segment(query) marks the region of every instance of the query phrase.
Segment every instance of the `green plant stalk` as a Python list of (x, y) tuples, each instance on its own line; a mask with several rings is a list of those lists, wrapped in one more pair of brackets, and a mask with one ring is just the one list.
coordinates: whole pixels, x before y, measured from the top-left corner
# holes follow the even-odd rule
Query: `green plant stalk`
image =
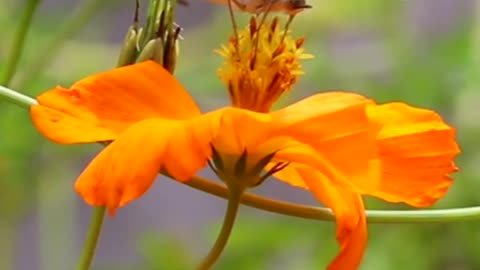
[[(366, 210), (367, 222), (372, 223), (386, 224), (388, 223), (395, 224), (406, 223), (404, 224), (425, 223), (449, 223), (463, 221), (471, 221), (480, 220), (480, 206), (471, 207), (433, 210)], [(322, 207), (315, 207), (266, 198), (247, 192), (242, 195), (241, 203), (248, 206), (270, 212), (300, 218), (324, 221), (333, 221), (336, 219), (330, 209)], [(228, 198), (228, 190), (223, 186), (207, 179), (196, 176), (189, 181), (182, 183), (188, 186), (203, 191), (221, 198)]]
[(84, 27), (88, 21), (92, 18), (95, 13), (99, 11), (101, 6), (105, 5), (114, 0), (86, 0), (79, 6), (75, 10), (57, 30), (55, 35), (40, 53), (36, 55), (36, 56), (27, 67), (25, 71), (24, 76), (15, 81), (15, 87), (24, 89), (37, 78), (48, 64), (54, 59), (56, 54), (65, 42)]
[(227, 243), (233, 228), (235, 222), (239, 207), (241, 198), (243, 193), (243, 189), (231, 188), (228, 193), (228, 203), (227, 208), (221, 230), (214, 245), (208, 254), (205, 258), (197, 268), (197, 270), (209, 270), (217, 261), (224, 249)]
[(76, 270), (89, 270), (94, 257), (97, 244), (102, 227), (106, 208), (102, 206), (103, 207), (97, 207), (93, 210), (92, 217), (90, 225), (84, 247), (82, 256)]
[(150, 0), (150, 2), (148, 12), (146, 25), (144, 30), (145, 32), (143, 36), (142, 45), (143, 46), (152, 38), (155, 31), (156, 31), (155, 27), (155, 23), (158, 17), (159, 10), (160, 4), (160, 0)]
[(14, 250), (16, 249), (18, 234), (16, 230), (16, 221), (14, 224), (10, 219), (8, 223), (7, 220), (2, 220), (0, 223), (0, 269), (14, 269), (15, 265), (14, 266), (15, 255)]
[[(4, 66), (3, 73), (0, 74), (0, 87), (4, 85), (8, 86), (11, 82), (13, 78), (25, 47), (25, 42), (34, 16), (41, 1), (39, 0), (27, 0), (19, 24), (12, 42), (10, 51), (3, 65)], [(15, 257), (14, 251), (17, 245), (18, 235), (16, 230), (17, 218), (14, 222), (6, 222), (6, 220), (0, 221), (0, 269), (14, 269)], [(16, 95), (18, 93), (12, 92), (17, 97), (9, 100), (15, 100), (19, 99), (23, 101), (16, 104), (24, 107), (24, 102), (28, 102), (30, 98), (22, 95)], [(25, 101), (21, 99), (25, 97)]]
[(25, 40), (27, 35), (33, 18), (38, 6), (39, 6), (40, 0), (28, 0), (22, 17), (15, 36), (12, 43), (11, 52), (9, 53), (5, 65), (4, 63), (5, 68), (2, 75), (0, 79), (0, 85), (8, 86), (10, 83), (15, 73), (20, 59), (25, 45)]
[[(368, 223), (448, 223), (462, 221), (471, 221), (480, 220), (480, 206), (475, 206), (471, 207), (431, 210), (367, 210), (366, 215)], [(332, 213), (329, 209), (321, 207), (315, 207), (275, 200), (266, 198), (246, 192), (243, 195), (241, 200), (242, 204), (267, 211), (301, 218), (328, 221), (333, 221), (334, 217)], [(212, 181), (197, 176), (184, 183), (191, 187), (222, 198), (228, 198), (228, 191), (224, 186), (217, 184)], [(39, 104), (36, 100), (5, 87), (0, 86), (0, 96), (13, 103), (27, 110), (30, 106)]]
[(28, 110), (32, 105), (37, 105), (38, 103), (36, 100), (28, 96), (15, 91), (1, 85), (0, 86), (0, 98)]

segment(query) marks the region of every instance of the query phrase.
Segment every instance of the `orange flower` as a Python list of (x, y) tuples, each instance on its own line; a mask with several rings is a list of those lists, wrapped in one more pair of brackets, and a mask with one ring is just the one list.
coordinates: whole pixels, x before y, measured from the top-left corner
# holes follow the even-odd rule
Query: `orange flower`
[[(285, 73), (295, 69), (285, 70), (278, 76), (273, 70), (267, 70), (270, 77), (264, 77), (260, 71), (236, 73), (227, 67), (223, 69), (223, 79), (229, 86), (232, 102), (237, 107), (227, 107), (203, 114), (180, 84), (166, 71), (154, 62), (146, 62), (94, 75), (81, 80), (68, 89), (57, 87), (39, 96), (39, 105), (31, 106), (31, 116), (36, 127), (43, 135), (58, 143), (80, 143), (112, 141), (88, 166), (77, 180), (75, 188), (86, 202), (95, 206), (106, 206), (111, 214), (118, 208), (139, 197), (151, 186), (158, 172), (163, 170), (179, 181), (187, 181), (209, 162), (227, 185), (243, 189), (256, 186), (271, 174), (291, 185), (307, 189), (335, 213), (337, 224), (337, 236), (340, 246), (340, 252), (328, 269), (357, 269), (366, 247), (367, 232), (362, 195), (374, 196), (392, 202), (402, 202), (418, 207), (429, 206), (444, 195), (451, 183), (448, 175), (457, 170), (452, 160), (459, 151), (454, 138), (454, 129), (448, 125), (434, 112), (400, 103), (376, 104), (371, 100), (357, 94), (345, 92), (333, 92), (317, 94), (279, 110), (268, 113), (270, 106), (279, 94), (270, 95), (272, 89), (284, 91), (289, 82), (293, 83), (301, 72)], [(282, 52), (271, 52), (276, 58), (279, 54), (286, 65), (292, 65), (291, 55), (299, 56), (297, 42), (293, 42), (285, 40), (296, 46), (285, 46)], [(252, 90), (265, 92), (247, 97), (240, 92)], [(272, 83), (258, 83), (257, 77), (271, 78)], [(259, 42), (259, 53), (267, 45)], [(242, 62), (231, 61), (232, 65), (243, 65)], [(271, 27), (273, 33), (284, 33)], [(223, 55), (232, 55), (227, 48)]]
[(149, 188), (158, 172), (163, 169), (180, 181), (186, 181), (202, 168), (212, 156), (211, 144), (225, 161), (237, 159), (246, 151), (248, 155), (248, 165), (251, 169), (264, 157), (274, 154), (271, 163), (288, 162), (289, 166), (274, 175), (295, 186), (307, 188), (320, 200), (334, 211), (338, 224), (337, 234), (342, 250), (333, 265), (339, 265), (338, 269), (353, 269), (360, 259), (366, 242), (365, 215), (361, 195), (371, 195), (393, 202), (402, 202), (421, 207), (430, 205), (443, 195), (451, 183), (448, 174), (455, 171), (452, 159), (459, 152), (454, 140), (454, 130), (443, 122), (434, 112), (398, 103), (379, 105), (368, 99), (352, 93), (336, 92), (317, 94), (280, 110), (269, 113), (258, 113), (239, 108), (227, 107), (202, 115), (190, 96), (170, 74), (154, 62), (146, 62), (91, 76), (81, 80), (68, 89), (57, 87), (37, 97), (40, 105), (31, 106), (31, 115), (37, 129), (48, 138), (59, 143), (88, 143), (114, 140), (91, 163), (77, 180), (76, 189), (90, 205), (106, 205), (113, 214), (115, 209), (139, 197)]

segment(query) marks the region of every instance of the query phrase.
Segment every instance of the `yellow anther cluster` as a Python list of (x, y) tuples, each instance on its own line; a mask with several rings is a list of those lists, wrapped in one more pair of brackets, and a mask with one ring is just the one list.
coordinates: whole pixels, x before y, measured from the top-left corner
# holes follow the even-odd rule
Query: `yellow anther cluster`
[(218, 71), (219, 78), (227, 85), (231, 100), (233, 106), (260, 112), (267, 112), (275, 101), (285, 92), (289, 90), (297, 81), (299, 76), (304, 73), (301, 67), (300, 60), (314, 57), (305, 53), (302, 47), (304, 39), (295, 39), (287, 32), (279, 26), (278, 18), (265, 22), (260, 26), (253, 16), (248, 26), (244, 29), (238, 31), (237, 36), (231, 37), (227, 45), (223, 45), (217, 52), (226, 59), (224, 64)]

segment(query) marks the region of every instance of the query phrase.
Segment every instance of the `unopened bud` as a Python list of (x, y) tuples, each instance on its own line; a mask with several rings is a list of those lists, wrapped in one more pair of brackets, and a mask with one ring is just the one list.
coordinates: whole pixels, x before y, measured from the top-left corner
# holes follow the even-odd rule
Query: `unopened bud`
[(167, 37), (165, 45), (164, 63), (164, 67), (173, 74), (175, 69), (179, 54), (179, 39), (181, 38), (180, 33), (182, 29), (178, 26), (176, 26), (173, 33), (171, 31)]
[(175, 40), (171, 46), (170, 46), (168, 51), (166, 53), (164, 63), (164, 67), (173, 74), (176, 67), (176, 63), (178, 58), (179, 52), (179, 44), (178, 40)]
[(154, 48), (154, 53), (152, 59), (153, 60), (162, 65), (163, 65), (164, 59), (164, 46), (163, 41), (161, 38), (157, 38), (155, 39)]
[(134, 26), (131, 26), (128, 31), (125, 37), (119, 56), (117, 63), (117, 67), (129, 65), (135, 63), (136, 58), (137, 54), (137, 32)]
[(144, 43), (143, 45), (143, 38), (145, 34), (144, 28), (140, 28), (137, 33), (136, 45), (137, 51), (141, 51), (143, 47)]
[(149, 60), (153, 60), (155, 61), (161, 65), (163, 65), (163, 63), (164, 57), (163, 59), (164, 49), (163, 42), (160, 38), (156, 38), (147, 42), (147, 44), (145, 45), (137, 59), (137, 62), (141, 62)]

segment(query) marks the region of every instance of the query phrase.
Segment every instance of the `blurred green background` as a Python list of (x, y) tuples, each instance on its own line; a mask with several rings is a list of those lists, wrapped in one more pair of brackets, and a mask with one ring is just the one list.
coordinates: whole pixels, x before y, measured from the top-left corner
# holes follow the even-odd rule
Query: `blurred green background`
[[(480, 145), (480, 0), (309, 0), (314, 8), (300, 14), (293, 24), (294, 34), (306, 37), (306, 49), (316, 57), (304, 63), (306, 73), (297, 86), (282, 102), (287, 103), (312, 93), (332, 89), (346, 89), (362, 93), (382, 102), (399, 100), (438, 111), (452, 124), (458, 128), (458, 136), (463, 152), (457, 160), (461, 170), (455, 177), (456, 181), (446, 197), (434, 207), (441, 208), (480, 205)], [(81, 248), (91, 209), (82, 202), (73, 190), (73, 182), (84, 166), (101, 148), (96, 145), (61, 146), (48, 142), (33, 129), (26, 111), (5, 102), (0, 102), (0, 270), (58, 270), (74, 268)], [(226, 202), (182, 185), (162, 178), (143, 198), (118, 211), (116, 218), (107, 218), (93, 269), (192, 269), (212, 245), (221, 222)], [(41, 4), (28, 37), (26, 51), (11, 87), (33, 96), (58, 84), (66, 86), (88, 74), (112, 68), (115, 64), (123, 36), (132, 20), (134, 0), (45, 0)], [(334, 224), (289, 218), (243, 207), (231, 240), (216, 269), (322, 269), (335, 256)], [(448, 224), (414, 225), (370, 225), (368, 248), (361, 270), (385, 270), (415, 269), (426, 270), (463, 270), (480, 269), (480, 222), (460, 222)], [(200, 0), (191, 0), (190, 7), (179, 7), (177, 22), (184, 27), (177, 76), (205, 110), (228, 104), (226, 92), (215, 73), (222, 60), (212, 51), (225, 41), (232, 32), (225, 7), (212, 5)], [(0, 73), (4, 64), (25, 1), (0, 0)], [(302, 203), (317, 204), (309, 193), (271, 180), (254, 192), (269, 196)], [(63, 42), (52, 41), (75, 15), (82, 18), (75, 31)], [(408, 209), (402, 205), (391, 205), (367, 198), (369, 209)], [(142, 15), (144, 19), (147, 1), (143, 0)], [(239, 15), (242, 22), (248, 20), (248, 15)]]

